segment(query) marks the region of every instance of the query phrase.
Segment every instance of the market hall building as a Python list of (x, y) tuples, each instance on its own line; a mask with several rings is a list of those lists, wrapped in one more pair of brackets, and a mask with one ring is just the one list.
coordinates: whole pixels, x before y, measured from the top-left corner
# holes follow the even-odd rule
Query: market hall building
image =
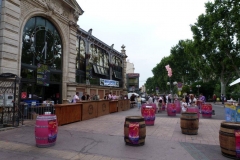
[(102, 99), (105, 94), (111, 92), (120, 95), (126, 91), (126, 58), (125, 47), (123, 44), (121, 53), (114, 49), (114, 45), (109, 46), (92, 35), (92, 29), (85, 31), (79, 28), (77, 22), (83, 11), (75, 0), (0, 0), (1, 27), (0, 38), (0, 74), (7, 73), (11, 73), (21, 77), (22, 90), (18, 93), (24, 95), (20, 98), (27, 99), (35, 99), (39, 102), (46, 100), (51, 100), (55, 103), (65, 103), (74, 96), (76, 91), (80, 92), (80, 95), (86, 92), (91, 95), (96, 94)]

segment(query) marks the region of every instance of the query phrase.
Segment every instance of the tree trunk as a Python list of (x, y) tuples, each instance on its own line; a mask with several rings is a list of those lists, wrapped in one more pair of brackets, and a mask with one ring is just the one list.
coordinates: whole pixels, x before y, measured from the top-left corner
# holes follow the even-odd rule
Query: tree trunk
[(222, 80), (221, 78), (221, 95), (222, 93), (225, 97), (226, 95), (226, 83), (223, 78)]

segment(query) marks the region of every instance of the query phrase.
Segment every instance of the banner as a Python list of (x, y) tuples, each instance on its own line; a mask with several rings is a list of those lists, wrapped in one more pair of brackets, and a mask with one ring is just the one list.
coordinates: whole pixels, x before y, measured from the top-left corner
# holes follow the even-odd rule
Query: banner
[(110, 80), (106, 79), (100, 79), (100, 85), (103, 86), (108, 86), (119, 87), (119, 81)]

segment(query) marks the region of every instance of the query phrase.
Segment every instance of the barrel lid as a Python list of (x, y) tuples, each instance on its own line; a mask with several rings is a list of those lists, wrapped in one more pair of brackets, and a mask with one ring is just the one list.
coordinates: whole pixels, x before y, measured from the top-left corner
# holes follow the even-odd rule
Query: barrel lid
[(189, 111), (182, 113), (183, 114), (196, 114), (198, 113), (193, 111), (191, 112), (187, 112)]
[(125, 119), (129, 121), (144, 121), (144, 117), (140, 116), (127, 116)]
[(227, 122), (225, 121), (221, 123), (221, 127), (227, 128), (230, 129), (240, 129), (240, 123), (238, 122)]
[(40, 119), (45, 120), (43, 119), (47, 120), (52, 119), (50, 120), (55, 119), (57, 119), (56, 115), (52, 114), (47, 115), (43, 114), (45, 115), (38, 115), (37, 117), (38, 121)]

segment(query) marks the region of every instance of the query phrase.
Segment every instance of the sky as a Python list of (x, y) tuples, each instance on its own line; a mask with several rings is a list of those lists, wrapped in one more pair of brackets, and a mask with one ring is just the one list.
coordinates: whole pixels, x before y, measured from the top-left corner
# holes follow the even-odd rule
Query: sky
[(76, 0), (84, 12), (78, 19), (78, 24), (85, 32), (92, 28), (92, 35), (99, 39), (110, 46), (114, 43), (114, 49), (121, 52), (121, 46), (124, 45), (129, 61), (134, 64), (134, 72), (140, 74), (139, 83), (140, 87), (144, 84), (149, 77), (153, 77), (152, 69), (165, 57), (169, 56), (171, 48), (178, 44), (179, 40), (192, 39), (192, 33), (189, 25), (196, 23), (199, 15), (205, 13), (205, 4), (209, 0)]

